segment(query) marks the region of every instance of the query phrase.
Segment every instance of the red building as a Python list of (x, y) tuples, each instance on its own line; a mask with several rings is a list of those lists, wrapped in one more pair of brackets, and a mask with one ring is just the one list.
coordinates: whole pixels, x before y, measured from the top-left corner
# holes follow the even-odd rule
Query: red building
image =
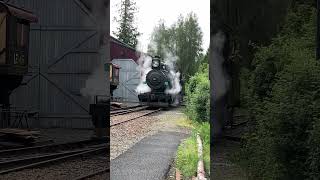
[(136, 62), (137, 62), (140, 56), (140, 52), (137, 51), (133, 48), (117, 39), (111, 36), (110, 37), (110, 52), (111, 60), (116, 59), (132, 59)]

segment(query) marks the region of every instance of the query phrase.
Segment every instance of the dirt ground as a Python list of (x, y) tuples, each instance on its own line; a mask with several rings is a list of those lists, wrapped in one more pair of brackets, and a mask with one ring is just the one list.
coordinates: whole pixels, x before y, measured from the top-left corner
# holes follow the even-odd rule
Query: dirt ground
[(213, 169), (211, 175), (211, 179), (214, 180), (247, 180), (245, 174), (237, 165), (233, 164), (230, 160), (230, 156), (235, 152), (239, 150), (240, 146), (241, 145), (237, 142), (224, 139), (223, 140), (217, 141), (213, 147), (213, 158), (213, 162), (215, 162), (211, 165)]

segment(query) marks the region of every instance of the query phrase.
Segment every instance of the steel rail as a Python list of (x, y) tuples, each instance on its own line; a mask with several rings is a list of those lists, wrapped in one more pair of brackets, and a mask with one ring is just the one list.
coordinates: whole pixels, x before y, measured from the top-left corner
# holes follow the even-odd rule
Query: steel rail
[(95, 176), (98, 175), (110, 172), (110, 170), (111, 169), (108, 168), (98, 171), (88, 174), (75, 178), (74, 180), (84, 180)]
[(1, 150), (0, 153), (0, 157), (6, 155), (10, 154), (25, 153), (29, 152), (45, 150), (50, 149), (56, 149), (60, 150), (63, 148), (69, 148), (73, 147), (86, 146), (91, 145), (105, 143), (101, 140), (95, 139), (89, 139), (91, 140), (86, 140), (73, 142), (57, 144), (52, 144), (36, 146), (30, 147), (20, 148)]
[(52, 163), (57, 163), (57, 162), (65, 160), (70, 159), (81, 156), (88, 155), (92, 155), (96, 153), (98, 153), (105, 152), (107, 155), (107, 150), (110, 148), (107, 146), (103, 147), (101, 147), (80, 152), (59, 157), (47, 160), (45, 160), (29, 164), (12, 168), (10, 169), (0, 171), (0, 175), (6, 174), (12, 172), (14, 172), (30, 168), (34, 168), (42, 165), (46, 165)]
[(28, 157), (24, 157), (16, 159), (13, 159), (5, 161), (0, 161), (0, 169), (6, 167), (10, 166), (11, 165), (16, 165), (20, 163), (20, 164), (24, 163), (31, 164), (30, 162), (34, 162), (43, 160), (47, 159), (51, 159), (67, 155), (69, 155), (86, 151), (93, 148), (85, 148), (85, 149), (69, 151), (62, 152), (50, 153), (42, 155), (41, 154), (37, 155), (30, 156)]
[(144, 106), (140, 107), (137, 107), (129, 109), (123, 110), (111, 111), (110, 114), (111, 117), (121, 115), (127, 114), (135, 112), (138, 112), (144, 110), (148, 108), (148, 106)]
[(111, 124), (110, 127), (111, 127), (125, 123), (139, 118), (152, 114), (158, 112), (162, 110), (161, 108), (156, 110), (155, 110), (144, 114), (136, 117), (125, 120), (120, 122)]

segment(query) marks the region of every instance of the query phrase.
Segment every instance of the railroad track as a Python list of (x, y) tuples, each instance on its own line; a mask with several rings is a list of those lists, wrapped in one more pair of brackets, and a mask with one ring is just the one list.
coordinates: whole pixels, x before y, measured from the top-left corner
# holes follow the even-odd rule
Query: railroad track
[(92, 177), (103, 174), (108, 173), (111, 171), (109, 170), (111, 169), (108, 168), (98, 171), (88, 174), (78, 177), (72, 180), (85, 180)]
[(141, 105), (132, 107), (119, 110), (114, 110), (110, 112), (110, 115), (111, 117), (115, 116), (122, 115), (134, 112), (136, 112), (144, 110), (148, 108), (148, 106), (139, 106)]
[(140, 115), (127, 119), (122, 120), (118, 122), (114, 123), (111, 124), (110, 127), (116, 126), (130, 121), (140, 118), (144, 116), (145, 116), (158, 112), (162, 110), (160, 107), (159, 109), (155, 110), (151, 110), (147, 112), (143, 113)]
[(97, 140), (89, 140), (83, 141), (63, 144), (54, 144), (50, 145), (33, 147), (14, 149), (0, 151), (0, 175), (6, 174), (12, 172), (20, 171), (25, 169), (49, 165), (59, 162), (64, 161), (75, 158), (84, 156), (88, 156), (98, 154), (108, 154), (109, 146), (106, 142), (102, 143)]

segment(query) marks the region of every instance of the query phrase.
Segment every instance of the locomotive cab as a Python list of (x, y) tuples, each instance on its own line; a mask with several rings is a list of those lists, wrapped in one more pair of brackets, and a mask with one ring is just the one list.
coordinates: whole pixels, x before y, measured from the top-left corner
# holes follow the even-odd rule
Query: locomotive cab
[(1, 2), (0, 3), (0, 82), (2, 85), (0, 89), (0, 104), (9, 104), (9, 98), (10, 92), (16, 88), (20, 85), (24, 75), (28, 72), (28, 59), (29, 41), (30, 23), (37, 22), (37, 18), (32, 13), (17, 7)]

